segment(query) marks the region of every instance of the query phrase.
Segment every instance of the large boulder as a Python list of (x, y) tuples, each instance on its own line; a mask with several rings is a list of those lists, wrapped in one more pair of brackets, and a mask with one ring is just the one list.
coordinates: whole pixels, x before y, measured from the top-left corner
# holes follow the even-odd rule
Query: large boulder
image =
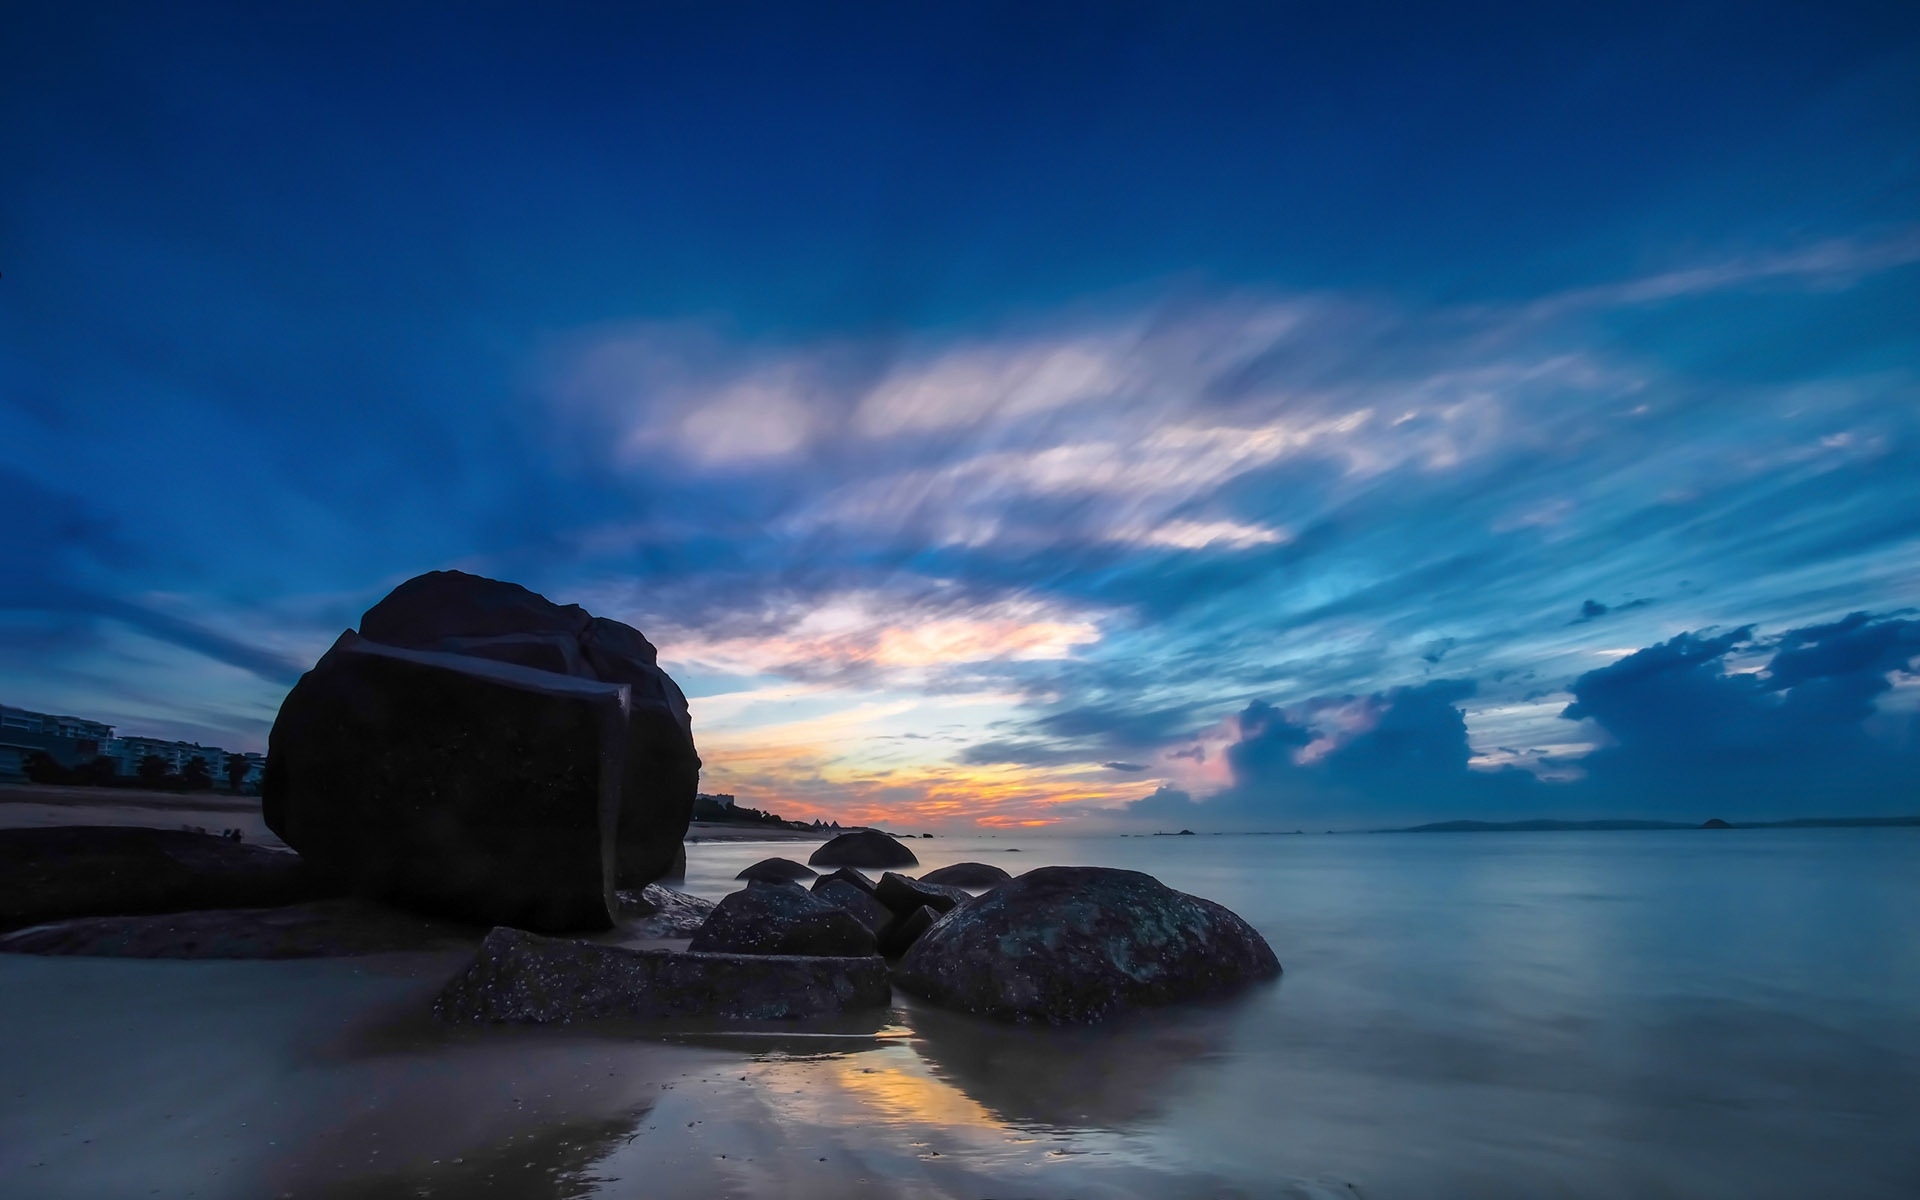
[(1281, 967), (1265, 940), (1242, 919), (1218, 904), (1172, 890), (1144, 873), (1104, 868), (1048, 867), (1029, 872), (956, 909), (926, 932), (907, 953), (896, 979), (905, 990), (944, 1006), (1003, 1019), (1061, 1024), (1097, 1021), (1123, 1008), (1219, 995), (1280, 974)]
[(888, 871), (882, 877), (875, 889), (875, 897), (896, 914), (904, 916), (923, 905), (943, 914), (973, 899), (972, 895), (963, 889), (915, 879)]
[(288, 695), (273, 726), (263, 787), (263, 810), (268, 826), (320, 869), (362, 891), (465, 919), (543, 929), (603, 928), (612, 920), (614, 888), (638, 889), (672, 871), (690, 813), (699, 770), (684, 697), (641, 634), (626, 625), (551, 602), (517, 585), (457, 572), (436, 572), (405, 582), (363, 616), (360, 634), (348, 631)]
[(62, 826), (0, 830), (0, 931), (76, 917), (176, 912), (196, 909), (245, 908), (288, 905), (336, 894), (340, 891), (294, 855), (202, 833), (134, 827)]
[(836, 836), (813, 853), (807, 862), (814, 866), (841, 866), (879, 868), (910, 867), (918, 865), (918, 859), (910, 849), (891, 836), (876, 830), (856, 830)]
[(874, 933), (848, 912), (832, 906), (795, 885), (757, 882), (722, 899), (704, 924), (695, 933), (687, 949), (698, 952), (780, 955), (859, 956), (876, 954)]
[(892, 1001), (885, 961), (875, 956), (847, 957), (743, 955), (646, 950), (546, 937), (498, 927), (486, 936), (473, 962), (443, 990), (434, 1003), (435, 1016), (447, 1022), (562, 1023), (608, 1017), (645, 1018), (698, 1017), (725, 1021), (793, 1019), (884, 1006)]
[(961, 862), (921, 874), (920, 882), (969, 889), (983, 889), (995, 887), (1012, 879), (1012, 874), (994, 865), (975, 862)]
[(771, 857), (759, 861), (744, 869), (735, 876), (737, 880), (756, 880), (766, 882), (794, 882), (814, 878), (817, 873), (809, 867), (789, 859), (778, 857)]

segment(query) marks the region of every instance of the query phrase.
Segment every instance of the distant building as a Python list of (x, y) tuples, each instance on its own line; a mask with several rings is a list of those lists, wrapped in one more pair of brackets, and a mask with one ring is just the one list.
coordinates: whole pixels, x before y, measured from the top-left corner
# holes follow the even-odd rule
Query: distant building
[[(26, 780), (25, 761), (36, 752), (44, 752), (58, 765), (69, 770), (101, 758), (113, 763), (117, 775), (135, 776), (142, 761), (150, 756), (163, 760), (171, 773), (180, 774), (195, 757), (202, 759), (217, 788), (227, 785), (226, 768), (229, 752), (217, 746), (136, 736), (117, 737), (112, 725), (71, 716), (0, 706), (0, 780)], [(257, 790), (264, 773), (265, 755), (247, 753), (249, 769), (242, 781), (242, 789)]]
[(24, 779), (26, 759), (37, 751), (45, 753), (63, 767), (71, 768), (100, 756), (114, 739), (114, 726), (71, 716), (51, 714), (0, 705), (0, 779)]

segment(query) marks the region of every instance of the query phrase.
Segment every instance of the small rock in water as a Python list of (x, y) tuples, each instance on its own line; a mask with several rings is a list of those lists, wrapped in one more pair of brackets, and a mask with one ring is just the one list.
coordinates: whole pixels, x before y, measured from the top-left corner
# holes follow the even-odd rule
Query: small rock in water
[(1012, 879), (1011, 873), (994, 865), (975, 862), (963, 862), (936, 869), (920, 876), (920, 882), (964, 888), (991, 888)]
[(735, 878), (739, 880), (756, 880), (766, 882), (790, 882), (814, 878), (818, 873), (806, 865), (781, 857), (771, 857), (757, 862), (738, 873)]

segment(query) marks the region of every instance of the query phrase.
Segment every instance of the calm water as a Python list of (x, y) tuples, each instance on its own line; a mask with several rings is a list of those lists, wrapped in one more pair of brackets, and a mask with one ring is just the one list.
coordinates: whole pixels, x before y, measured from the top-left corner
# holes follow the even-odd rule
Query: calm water
[[(1909, 1197), (1920, 1194), (1920, 830), (1053, 839), (1004, 837), (915, 841), (925, 868), (976, 857), (1017, 871), (1053, 862), (1130, 866), (1235, 908), (1265, 933), (1287, 969), (1282, 981), (1227, 1004), (1169, 1010), (1092, 1031), (1016, 1030), (904, 1005), (870, 1021), (785, 1035), (434, 1029), (419, 1013), (458, 956), (291, 963), (148, 963), (0, 958), (0, 1196), (822, 1196)], [(812, 843), (691, 846), (687, 889), (717, 898), (741, 866), (772, 853), (804, 858)]]

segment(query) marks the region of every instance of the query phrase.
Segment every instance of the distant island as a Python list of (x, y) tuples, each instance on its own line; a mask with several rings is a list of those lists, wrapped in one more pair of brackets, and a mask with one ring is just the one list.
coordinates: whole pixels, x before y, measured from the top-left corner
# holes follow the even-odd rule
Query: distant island
[(1381, 833), (1405, 832), (1440, 833), (1569, 831), (1621, 831), (1721, 829), (1920, 827), (1920, 815), (1913, 816), (1805, 818), (1765, 822), (1725, 821), (1717, 817), (1701, 823), (1612, 819), (1577, 821), (1541, 819), (1506, 822), (1459, 820), (1371, 831)]

